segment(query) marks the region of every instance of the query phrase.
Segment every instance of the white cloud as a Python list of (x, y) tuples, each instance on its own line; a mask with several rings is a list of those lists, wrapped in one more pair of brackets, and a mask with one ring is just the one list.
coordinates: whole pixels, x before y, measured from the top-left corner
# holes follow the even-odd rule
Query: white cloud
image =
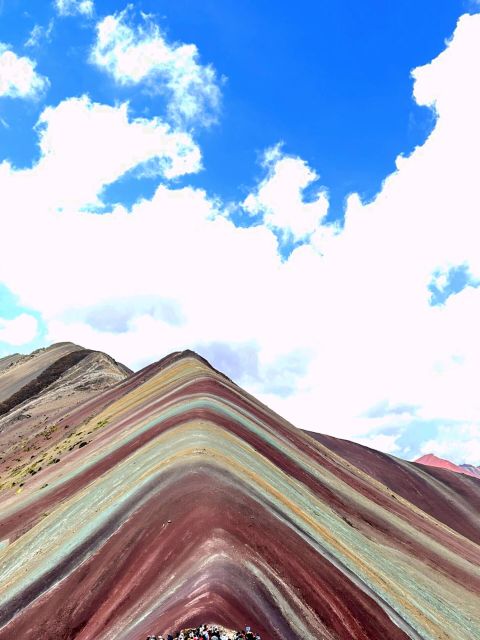
[(79, 15), (91, 16), (94, 12), (94, 4), (93, 0), (54, 0), (55, 7), (60, 16), (66, 16)]
[(355, 438), (359, 444), (369, 447), (373, 449), (380, 450), (386, 453), (395, 453), (398, 449), (397, 441), (398, 439), (398, 435), (391, 435), (382, 434), (378, 435), (373, 435), (366, 437)]
[(0, 318), (0, 341), (7, 343), (14, 346), (18, 346), (26, 344), (30, 342), (36, 337), (38, 330), (38, 323), (35, 317), (25, 313), (23, 313), (12, 319), (8, 319)]
[(29, 37), (26, 41), (24, 46), (28, 47), (33, 48), (40, 46), (44, 41), (49, 42), (51, 38), (54, 26), (54, 21), (55, 20), (51, 19), (46, 27), (36, 24), (32, 29), (29, 35)]
[(314, 233), (319, 227), (328, 210), (328, 199), (325, 191), (320, 191), (312, 202), (304, 202), (302, 195), (304, 190), (318, 180), (318, 176), (301, 158), (285, 156), (281, 151), (281, 147), (278, 145), (265, 152), (263, 165), (267, 172), (267, 176), (261, 183), (255, 193), (250, 194), (245, 200), (243, 204), (244, 209), (253, 215), (262, 215), (264, 224), (268, 227), (279, 231), (283, 234), (291, 234), (295, 240), (303, 238)]
[(170, 179), (199, 170), (201, 159), (199, 149), (188, 134), (174, 131), (159, 119), (130, 118), (127, 103), (114, 107), (95, 103), (85, 96), (62, 101), (58, 106), (45, 109), (39, 119), (37, 127), (41, 157), (38, 163), (33, 169), (22, 172), (12, 172), (7, 165), (3, 165), (4, 176), (10, 174), (11, 184), (28, 183), (29, 198), (35, 197), (44, 207), (50, 207), (52, 211), (62, 208), (101, 206), (101, 190), (137, 166), (148, 166), (149, 173)]
[(0, 43), (0, 97), (21, 98), (37, 98), (48, 86), (48, 79), (40, 75), (35, 71), (36, 63), (28, 57), (18, 57), (6, 44)]
[(474, 465), (480, 466), (480, 429), (478, 424), (468, 424), (460, 425), (456, 424), (451, 426), (442, 426), (434, 439), (429, 440), (422, 445), (420, 452), (424, 454), (432, 453), (437, 456), (454, 462), (460, 464), (467, 462)]
[(91, 52), (92, 62), (112, 75), (116, 82), (123, 85), (147, 84), (149, 89), (161, 93), (168, 93), (168, 113), (175, 122), (183, 122), (208, 124), (215, 119), (220, 103), (220, 91), (215, 71), (210, 65), (200, 65), (197, 45), (169, 43), (149, 16), (142, 15), (143, 23), (135, 27), (129, 24), (130, 7), (123, 12), (106, 17), (97, 24), (97, 40)]
[[(236, 228), (225, 207), (200, 189), (159, 185), (153, 197), (137, 203), (128, 211), (119, 206), (102, 216), (81, 212), (81, 208), (101, 199), (102, 189), (132, 169), (156, 158), (160, 178), (199, 170), (199, 154), (190, 137), (182, 138), (158, 120), (129, 120), (127, 108), (93, 104), (87, 99), (69, 100), (44, 112), (39, 129), (42, 158), (30, 171), (15, 171), (7, 163), (0, 164), (0, 216), (8, 223), (11, 237), (22, 237), (22, 252), (35, 267), (35, 277), (19, 257), (16, 242), (2, 245), (0, 268), (3, 282), (27, 306), (41, 312), (52, 340), (66, 339), (106, 351), (135, 367), (182, 347), (198, 347), (228, 365), (245, 367), (244, 383), (271, 406), (299, 426), (372, 443), (394, 453), (401, 447), (401, 432), (415, 424), (466, 424), (470, 428), (427, 438), (438, 443), (457, 440), (456, 456), (465, 455), (480, 426), (480, 345), (477, 337), (480, 320), (480, 288), (468, 287), (447, 299), (442, 306), (431, 307), (429, 285), (435, 277), (463, 264), (474, 280), (480, 278), (478, 168), (480, 164), (480, 99), (477, 80), (480, 56), (480, 15), (463, 17), (449, 46), (434, 62), (415, 71), (415, 95), (420, 102), (436, 106), (437, 123), (428, 140), (408, 157), (397, 158), (397, 171), (387, 178), (376, 200), (364, 205), (355, 194), (348, 201), (344, 229), (332, 230), (325, 223), (326, 195), (305, 203), (301, 193), (317, 176), (302, 159), (283, 155), (278, 147), (267, 155), (266, 174), (246, 203), (263, 221), (251, 228)], [(310, 239), (285, 260), (278, 254), (277, 230)], [(242, 355), (232, 364), (232, 348)]]

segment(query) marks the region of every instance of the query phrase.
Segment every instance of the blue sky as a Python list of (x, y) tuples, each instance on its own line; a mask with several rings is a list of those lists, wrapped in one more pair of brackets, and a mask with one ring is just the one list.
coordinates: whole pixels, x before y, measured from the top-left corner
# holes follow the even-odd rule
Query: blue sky
[(264, 1), (143, 1), (130, 5), (118, 1), (58, 0), (32, 3), (4, 0), (0, 5), (0, 191), (3, 257), (0, 261), (0, 356), (18, 350), (26, 352), (55, 340), (68, 339), (106, 351), (135, 368), (178, 348), (194, 347), (298, 425), (347, 437), (411, 458), (429, 449), (462, 462), (468, 453), (480, 464), (478, 440), (479, 408), (473, 389), (480, 358), (474, 345), (480, 275), (475, 259), (478, 205), (475, 187), (477, 77), (480, 51), (475, 49), (478, 3), (464, 0), (274, 3)]
[[(369, 199), (379, 190), (382, 180), (393, 170), (396, 155), (409, 152), (428, 135), (434, 122), (430, 111), (412, 103), (410, 71), (439, 54), (467, 5), (466, 1), (383, 2), (276, 2), (274, 12), (270, 1), (235, 2), (231, 0), (197, 2), (172, 0), (163, 2), (142, 1), (134, 3), (138, 10), (152, 15), (171, 40), (197, 43), (203, 61), (212, 64), (225, 79), (221, 115), (217, 124), (199, 134), (205, 170), (187, 182), (197, 184), (227, 199), (237, 200), (250, 189), (258, 175), (257, 159), (264, 149), (282, 139), (287, 152), (299, 155), (318, 170), (331, 195), (330, 216), (342, 218), (345, 196), (354, 191)], [(35, 55), (39, 70), (52, 82), (41, 103), (20, 105), (14, 100), (0, 105), (1, 116), (11, 127), (0, 131), (1, 155), (20, 165), (29, 165), (36, 152), (36, 138), (31, 129), (43, 106), (86, 91), (93, 99), (111, 103), (128, 98), (138, 114), (153, 113), (162, 106), (159, 99), (152, 100), (142, 92), (118, 89), (101, 73), (84, 62), (92, 40), (92, 23), (72, 16), (59, 21), (51, 2), (25, 3), (9, 0), (2, 4), (0, 39), (13, 45), (16, 51)], [(54, 20), (49, 46), (24, 47), (35, 24), (46, 28)], [(127, 183), (112, 190), (112, 197), (133, 200), (144, 189), (155, 185)], [(98, 17), (123, 9), (125, 5), (117, 2), (96, 2)]]

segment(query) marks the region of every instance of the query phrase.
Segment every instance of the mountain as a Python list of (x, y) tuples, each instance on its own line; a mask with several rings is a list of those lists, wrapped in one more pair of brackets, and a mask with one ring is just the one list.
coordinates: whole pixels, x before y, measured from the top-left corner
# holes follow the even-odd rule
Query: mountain
[[(282, 419), (193, 352), (177, 352), (112, 385), (44, 422), (50, 439), (44, 447), (3, 473), (0, 507), (0, 640), (15, 638), (135, 639), (209, 621), (234, 629), (249, 624), (266, 640), (314, 638), (328, 640), (459, 640), (477, 640), (480, 627), (480, 481), (472, 477), (406, 462), (344, 440), (304, 432)], [(24, 434), (25, 447), (37, 442), (39, 436)]]
[(440, 468), (459, 473), (475, 477), (480, 477), (480, 468), (475, 467), (472, 465), (457, 465), (445, 459), (440, 458), (432, 454), (426, 454), (414, 461), (419, 464)]
[(426, 514), (479, 545), (480, 543), (479, 517), (480, 511), (480, 503), (478, 499), (478, 483), (473, 483), (449, 470), (433, 466), (425, 466), (409, 462), (356, 443), (317, 433), (306, 432), (312, 437), (337, 454), (357, 469), (365, 473), (414, 506), (421, 512)]
[(0, 359), (0, 485), (6, 472), (26, 464), (50, 448), (52, 444), (63, 437), (62, 432), (57, 432), (57, 422), (62, 416), (65, 422), (71, 409), (102, 391), (123, 380), (133, 372), (102, 352), (88, 350), (71, 343), (57, 343), (47, 348), (38, 350), (29, 355), (17, 354)]
[(468, 464), (461, 464), (460, 466), (463, 470), (463, 472), (468, 472), (468, 475), (472, 475), (475, 477), (480, 478), (480, 466), (476, 466)]

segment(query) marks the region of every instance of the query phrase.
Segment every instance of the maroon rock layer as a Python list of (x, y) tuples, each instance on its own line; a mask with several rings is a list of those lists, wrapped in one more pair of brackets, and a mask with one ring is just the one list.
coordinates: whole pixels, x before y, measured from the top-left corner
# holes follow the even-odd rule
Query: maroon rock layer
[(234, 629), (249, 623), (267, 640), (314, 638), (332, 640), (402, 640), (408, 638), (431, 640), (478, 640), (480, 577), (480, 482), (475, 479), (408, 463), (353, 443), (296, 429), (191, 352), (176, 353), (103, 391), (57, 417), (49, 446), (7, 475), (0, 502), (0, 640), (15, 638), (141, 639), (151, 632), (164, 633), (185, 626), (212, 621)]

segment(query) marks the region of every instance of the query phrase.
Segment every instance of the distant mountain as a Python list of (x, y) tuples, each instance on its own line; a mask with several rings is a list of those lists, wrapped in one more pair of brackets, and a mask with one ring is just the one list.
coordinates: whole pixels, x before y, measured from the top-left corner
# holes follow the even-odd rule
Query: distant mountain
[(440, 468), (475, 477), (480, 478), (480, 468), (465, 464), (457, 465), (445, 459), (440, 458), (432, 454), (426, 454), (415, 460), (416, 463), (434, 467)]
[(174, 353), (134, 374), (105, 355), (67, 343), (30, 355), (0, 360), (0, 396), (4, 410), (0, 435), (1, 472), (0, 509), (0, 639), (144, 640), (149, 633), (165, 633), (206, 622), (238, 629), (248, 624), (266, 640), (477, 640), (480, 623), (480, 480), (437, 468), (410, 463), (345, 440), (303, 432), (280, 417), (191, 351)]
[(472, 475), (478, 478), (480, 478), (480, 466), (475, 466), (467, 464), (463, 464), (459, 466)]

